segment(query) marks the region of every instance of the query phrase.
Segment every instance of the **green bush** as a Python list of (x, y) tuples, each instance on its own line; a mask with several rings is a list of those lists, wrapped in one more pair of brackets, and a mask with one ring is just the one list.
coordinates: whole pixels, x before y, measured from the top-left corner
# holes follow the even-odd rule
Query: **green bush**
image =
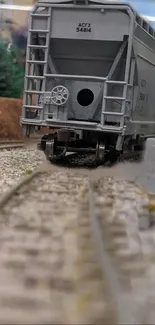
[(1, 41), (0, 44), (0, 97), (11, 97), (12, 89), (12, 81), (10, 77), (11, 69), (11, 63), (8, 59), (8, 55), (7, 50), (5, 46)]
[(14, 45), (11, 45), (9, 49), (7, 47), (3, 42), (4, 41), (0, 41), (0, 97), (5, 97), (20, 98), (22, 95), (24, 83), (24, 69), (22, 64), (20, 55), (18, 51)]
[(12, 96), (13, 98), (17, 98), (21, 97), (23, 91), (24, 83), (24, 70), (23, 66), (19, 52), (15, 46), (13, 44), (10, 49), (8, 54), (9, 56), (9, 61), (11, 61), (11, 70), (12, 88)]

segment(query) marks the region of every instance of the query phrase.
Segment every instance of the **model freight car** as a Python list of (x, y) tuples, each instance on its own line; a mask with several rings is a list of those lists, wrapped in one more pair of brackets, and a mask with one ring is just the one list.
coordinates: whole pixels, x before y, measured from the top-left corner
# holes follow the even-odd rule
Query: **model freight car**
[(27, 49), (27, 55), (23, 109), (21, 121), (24, 131), (28, 135), (33, 127), (47, 127), (57, 130), (54, 136), (47, 134), (41, 139), (41, 146), (50, 160), (59, 153), (74, 152), (94, 152), (97, 159), (103, 161), (108, 158), (113, 161), (125, 148), (132, 149), (141, 149), (146, 138), (154, 136), (155, 132), (155, 92), (154, 88), (155, 82), (155, 32), (148, 22), (141, 17), (129, 4), (117, 2), (107, 2), (96, 0), (63, 0), (57, 1), (45, 0), (38, 1), (30, 15)]

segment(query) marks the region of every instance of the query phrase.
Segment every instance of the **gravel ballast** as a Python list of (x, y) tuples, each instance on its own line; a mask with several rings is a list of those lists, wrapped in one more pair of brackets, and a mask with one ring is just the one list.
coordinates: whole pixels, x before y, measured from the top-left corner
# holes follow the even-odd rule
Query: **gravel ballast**
[[(1, 254), (0, 263), (0, 282), (1, 286), (0, 293), (0, 309), (1, 313), (0, 322), (9, 321), (22, 323), (24, 317), (30, 323), (46, 321), (51, 324), (51, 321), (64, 324), (63, 319), (67, 320), (69, 324), (73, 324), (76, 317), (84, 323), (91, 319), (88, 308), (86, 317), (79, 319), (76, 310), (77, 304), (76, 299), (81, 299), (81, 291), (83, 291), (85, 280), (80, 280), (82, 284), (77, 284), (76, 280), (75, 259), (82, 253), (77, 242), (77, 224), (79, 220), (80, 193), (83, 186), (87, 185), (90, 171), (86, 172), (64, 169), (60, 168), (58, 172), (52, 173), (52, 166), (48, 178), (41, 177), (40, 182), (36, 179), (30, 193), (25, 190), (0, 214), (0, 225)], [(133, 180), (130, 182), (125, 180), (127, 173), (123, 174), (121, 180), (105, 175), (99, 168), (96, 195), (96, 203), (102, 215), (103, 226), (106, 218), (106, 223), (115, 233), (119, 232), (119, 238), (113, 238), (113, 244), (117, 246), (116, 257), (119, 266), (123, 273), (129, 274), (131, 288), (137, 303), (136, 312), (141, 314), (141, 322), (153, 324), (155, 317), (154, 312), (155, 308), (152, 304), (155, 299), (155, 283), (154, 279), (155, 261), (155, 228), (150, 222), (152, 217), (148, 207), (148, 195), (134, 184)], [(21, 149), (0, 151), (0, 178), (1, 194), (5, 192), (23, 176), (32, 171), (46, 160), (43, 153), (33, 148), (25, 148)], [(57, 279), (56, 285), (58, 285), (61, 278), (63, 285), (67, 282), (74, 290), (68, 295), (65, 289), (57, 287), (53, 291), (53, 282)], [(94, 315), (98, 309), (102, 311), (102, 307), (106, 308), (106, 299), (102, 298), (95, 307), (91, 306)], [(89, 288), (93, 282), (96, 291), (97, 284), (88, 278)], [(114, 224), (120, 226), (121, 231), (112, 228)], [(20, 300), (23, 304), (21, 309), (17, 308)], [(90, 271), (84, 265), (84, 272)], [(11, 317), (7, 312), (11, 307)], [(82, 205), (82, 214), (86, 213)], [(93, 171), (95, 180), (97, 173)], [(61, 306), (57, 311), (57, 304)], [(40, 313), (36, 316), (36, 309)], [(84, 289), (87, 293), (87, 284)], [(50, 289), (48, 283), (52, 283)]]
[(32, 171), (42, 163), (45, 159), (44, 153), (40, 151), (33, 148), (23, 148), (21, 149), (16, 149), (4, 150), (0, 151), (0, 182), (1, 194), (4, 193), (14, 184), (23, 176)]

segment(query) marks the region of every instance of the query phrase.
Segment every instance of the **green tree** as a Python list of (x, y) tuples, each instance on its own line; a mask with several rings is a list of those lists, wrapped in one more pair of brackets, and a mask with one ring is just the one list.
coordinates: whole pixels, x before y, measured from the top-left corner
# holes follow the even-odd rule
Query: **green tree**
[(11, 97), (12, 89), (12, 81), (10, 77), (11, 66), (11, 62), (8, 59), (8, 55), (6, 47), (2, 41), (0, 41), (0, 97)]
[(20, 53), (16, 47), (14, 45), (10, 44), (9, 46), (5, 44), (1, 39), (0, 41), (0, 97), (6, 97), (19, 98), (22, 96), (24, 84), (24, 66), (23, 66), (21, 57)]
[(13, 45), (12, 44), (8, 50), (8, 60), (10, 63), (11, 67), (10, 74), (11, 72), (12, 87), (11, 94), (13, 98), (18, 98), (22, 96), (23, 89), (24, 85), (24, 68), (22, 62), (21, 56), (17, 48)]

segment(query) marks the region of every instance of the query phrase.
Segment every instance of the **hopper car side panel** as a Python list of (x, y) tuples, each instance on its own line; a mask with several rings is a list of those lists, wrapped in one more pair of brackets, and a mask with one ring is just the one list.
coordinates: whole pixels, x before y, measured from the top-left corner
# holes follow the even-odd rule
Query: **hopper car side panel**
[(133, 126), (137, 134), (154, 135), (155, 133), (155, 93), (154, 89), (155, 81), (155, 41), (151, 35), (146, 35), (146, 32), (140, 29), (135, 34), (133, 42), (133, 46), (136, 54), (137, 74), (137, 86), (135, 85), (134, 93), (135, 91), (132, 119), (134, 123)]
[[(24, 99), (22, 116), (21, 121), (23, 129), (30, 130), (30, 126), (57, 128), (64, 130), (67, 134), (64, 142), (64, 132), (57, 135), (55, 144), (49, 137), (48, 146), (48, 152), (52, 156), (55, 149), (61, 142), (61, 148), (66, 145), (68, 149), (70, 144), (79, 150), (81, 145), (87, 149), (91, 147), (107, 152), (111, 150), (121, 152), (125, 142), (128, 146), (137, 145), (147, 136), (155, 133), (154, 87), (155, 71), (155, 33), (148, 23), (139, 17), (129, 5), (117, 3), (99, 3), (88, 0), (88, 6), (84, 0), (82, 5), (75, 3), (62, 1), (56, 4), (49, 0), (44, 3), (38, 2), (30, 17), (28, 41)], [(70, 135), (73, 130), (74, 136)]]

